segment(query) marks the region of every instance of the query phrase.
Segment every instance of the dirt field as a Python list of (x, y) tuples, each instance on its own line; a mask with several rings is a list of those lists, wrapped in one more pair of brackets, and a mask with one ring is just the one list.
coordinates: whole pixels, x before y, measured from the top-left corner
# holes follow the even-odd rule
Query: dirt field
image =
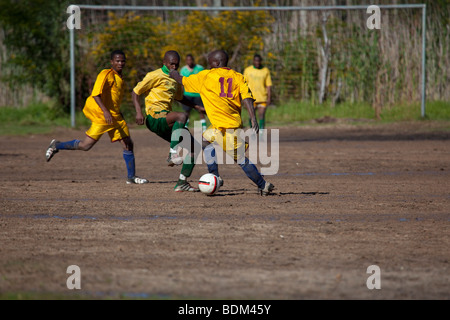
[[(418, 122), (389, 125), (356, 126), (341, 124), (280, 129), (280, 170), (278, 175), (265, 177), (277, 187), (276, 194), (262, 199), (237, 165), (220, 166), (225, 185), (217, 196), (209, 197), (202, 194), (177, 194), (172, 191), (180, 168), (168, 168), (165, 163), (168, 147), (165, 142), (145, 130), (132, 130), (136, 151), (138, 174), (152, 180), (145, 186), (127, 186), (123, 177), (125, 170), (120, 145), (110, 145), (107, 135), (89, 153), (62, 151), (48, 164), (43, 155), (52, 137), (65, 141), (83, 137), (83, 131), (60, 130), (51, 135), (20, 137), (0, 137), (0, 294), (19, 293), (73, 295), (66, 287), (68, 265), (78, 265), (81, 270), (81, 289), (75, 293), (87, 297), (137, 297), (226, 299), (448, 299), (450, 291), (450, 135), (448, 123)], [(369, 290), (366, 285), (370, 265), (379, 265), (381, 272), (381, 290)], [(196, 167), (192, 180), (196, 180), (207, 171), (204, 164)]]

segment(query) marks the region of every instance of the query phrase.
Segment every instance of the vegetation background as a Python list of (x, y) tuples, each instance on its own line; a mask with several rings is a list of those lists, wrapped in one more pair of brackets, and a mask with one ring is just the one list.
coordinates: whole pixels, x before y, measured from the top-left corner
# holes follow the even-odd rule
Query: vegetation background
[[(250, 64), (254, 53), (264, 56), (264, 62), (271, 70), (274, 83), (274, 107), (269, 109), (269, 123), (283, 124), (314, 119), (338, 118), (406, 120), (420, 119), (422, 10), (401, 9), (395, 10), (382, 10), (382, 30), (370, 30), (365, 26), (369, 15), (364, 10), (319, 12), (293, 11), (212, 12), (164, 11), (104, 11), (82, 10), (82, 29), (76, 31), (76, 50), (77, 68), (76, 79), (77, 111), (81, 110), (100, 70), (109, 67), (109, 52), (119, 47), (126, 51), (128, 60), (126, 75), (129, 91), (148, 72), (160, 67), (162, 56), (167, 49), (177, 49), (183, 56), (191, 52), (198, 62), (206, 67), (206, 54), (217, 47), (227, 50), (231, 55), (230, 66), (240, 71)], [(68, 125), (66, 120), (69, 109), (69, 33), (66, 26), (68, 1), (23, 0), (0, 0), (0, 107), (0, 118), (4, 128), (19, 124), (42, 124), (46, 118), (48, 125)], [(450, 2), (446, 0), (427, 0), (427, 79), (428, 119), (450, 119), (450, 40)], [(303, 0), (252, 1), (248, 0), (197, 1), (193, 0), (172, 1), (166, 0), (110, 0), (106, 1), (78, 0), (78, 4), (193, 6), (213, 6), (219, 2), (224, 6), (298, 6), (371, 4), (371, 1), (342, 0), (317, 1)], [(419, 0), (382, 0), (379, 4), (423, 3)], [(131, 100), (128, 94), (123, 107), (127, 118), (132, 118)], [(28, 111), (17, 110), (28, 106)]]

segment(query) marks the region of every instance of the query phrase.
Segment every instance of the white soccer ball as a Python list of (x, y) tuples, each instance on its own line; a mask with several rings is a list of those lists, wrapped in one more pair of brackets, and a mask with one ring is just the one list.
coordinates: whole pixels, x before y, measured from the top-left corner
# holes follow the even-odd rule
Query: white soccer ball
[(219, 180), (219, 178), (213, 174), (209, 173), (202, 176), (199, 181), (199, 190), (203, 193), (210, 195), (217, 193), (220, 187)]

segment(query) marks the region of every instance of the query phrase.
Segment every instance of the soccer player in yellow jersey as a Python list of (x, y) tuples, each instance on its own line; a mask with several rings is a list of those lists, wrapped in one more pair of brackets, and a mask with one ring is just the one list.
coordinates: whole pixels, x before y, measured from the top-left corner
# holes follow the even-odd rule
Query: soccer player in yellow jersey
[(255, 100), (254, 105), (258, 111), (259, 125), (260, 129), (265, 129), (265, 120), (266, 108), (270, 105), (271, 101), (271, 92), (272, 82), (270, 72), (268, 68), (262, 65), (262, 57), (255, 53), (253, 61), (253, 66), (250, 66), (245, 69), (243, 75), (247, 79), (249, 88), (251, 90)]
[[(183, 96), (183, 87), (173, 79), (169, 77), (170, 70), (175, 70), (179, 69), (180, 57), (176, 51), (169, 51), (165, 53), (163, 61), (163, 67), (147, 74), (142, 81), (137, 84), (132, 93), (132, 97), (136, 112), (136, 123), (141, 126), (145, 123), (148, 129), (170, 143), (170, 148), (168, 161), (168, 165), (171, 166), (183, 164), (181, 171), (180, 177), (174, 190), (177, 192), (196, 192), (200, 190), (194, 188), (187, 182), (187, 178), (190, 177), (195, 166), (193, 153), (187, 155), (184, 161), (178, 154), (176, 147), (181, 141), (181, 130), (189, 131), (185, 127), (188, 117), (186, 113), (172, 111), (172, 104), (175, 99), (190, 107), (196, 109), (200, 112), (204, 112), (204, 108), (194, 104)], [(139, 100), (139, 95), (145, 95), (145, 107), (147, 116), (145, 118), (142, 112)], [(191, 143), (193, 143), (193, 139), (189, 132)]]
[(273, 192), (274, 186), (270, 183), (265, 181), (254, 164), (253, 165), (245, 155), (239, 155), (238, 150), (243, 147), (244, 141), (238, 137), (237, 130), (242, 128), (241, 109), (242, 103), (247, 109), (251, 119), (253, 131), (258, 134), (259, 128), (254, 111), (252, 94), (243, 75), (227, 67), (228, 61), (228, 54), (222, 50), (217, 50), (209, 54), (208, 59), (211, 70), (205, 70), (188, 77), (183, 77), (175, 69), (169, 74), (179, 83), (184, 85), (186, 91), (200, 94), (203, 102), (206, 113), (212, 125), (203, 133), (203, 147), (209, 172), (220, 177), (215, 152), (212, 143), (216, 142), (238, 163), (249, 178), (257, 185), (261, 195), (266, 196)]
[(92, 92), (87, 100), (83, 111), (85, 115), (92, 123), (83, 141), (77, 140), (64, 142), (60, 142), (54, 139), (47, 150), (46, 155), (47, 162), (51, 160), (53, 156), (61, 150), (76, 150), (89, 151), (96, 144), (103, 134), (108, 133), (112, 142), (120, 141), (123, 147), (123, 157), (125, 161), (128, 175), (127, 184), (143, 184), (148, 183), (147, 179), (140, 178), (135, 175), (135, 158), (133, 150), (133, 142), (130, 136), (129, 130), (120, 110), (120, 106), (125, 89), (125, 84), (122, 78), (122, 72), (126, 62), (126, 57), (124, 52), (120, 50), (116, 50), (111, 53), (111, 68), (101, 71), (97, 78)]

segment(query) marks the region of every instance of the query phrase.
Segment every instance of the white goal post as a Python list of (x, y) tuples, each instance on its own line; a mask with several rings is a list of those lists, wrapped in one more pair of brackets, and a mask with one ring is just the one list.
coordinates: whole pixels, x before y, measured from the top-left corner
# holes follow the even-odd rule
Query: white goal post
[[(101, 5), (80, 5), (72, 4), (69, 8), (73, 6), (86, 10), (102, 10), (115, 11), (119, 10), (140, 11), (210, 11), (214, 12), (223, 11), (321, 11), (354, 10), (367, 10), (371, 5), (320, 6), (309, 6), (305, 7), (299, 6), (284, 6), (236, 7), (228, 7), (218, 6), (212, 7), (178, 6), (123, 6)], [(422, 70), (421, 85), (421, 115), (423, 119), (426, 115), (426, 4), (400, 4), (396, 5), (376, 5), (381, 9), (422, 9), (422, 55), (421, 59), (422, 63), (421, 70)], [(70, 88), (71, 96), (70, 98), (71, 126), (75, 128), (75, 109), (76, 105), (75, 80), (75, 28), (69, 28), (70, 36)]]

